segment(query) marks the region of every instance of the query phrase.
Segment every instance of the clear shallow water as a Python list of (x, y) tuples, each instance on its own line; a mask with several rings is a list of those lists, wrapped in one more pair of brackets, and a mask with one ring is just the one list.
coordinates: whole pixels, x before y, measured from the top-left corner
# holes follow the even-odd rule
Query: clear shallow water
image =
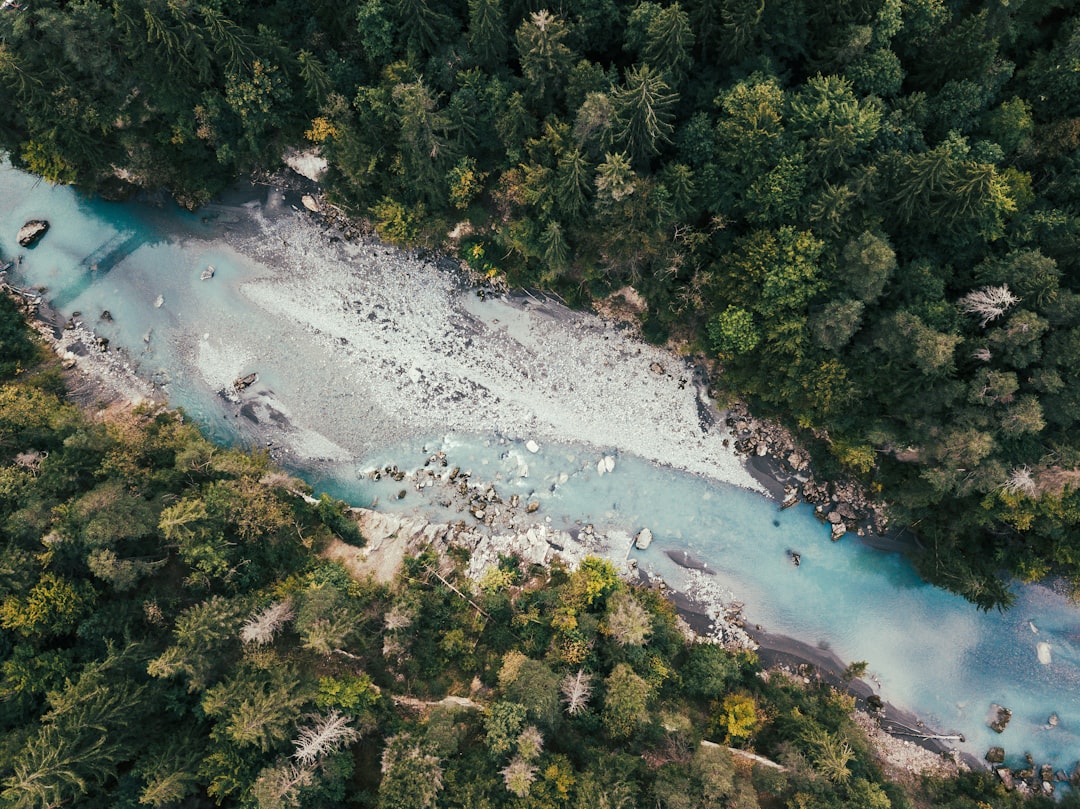
[[(921, 583), (903, 558), (870, 550), (849, 539), (834, 544), (806, 506), (779, 512), (775, 504), (752, 492), (655, 465), (609, 448), (543, 443), (538, 454), (497, 435), (456, 433), (383, 444), (358, 460), (345, 460), (328, 449), (329, 460), (301, 469), (317, 487), (362, 505), (378, 500), (381, 508), (421, 510), (437, 519), (450, 518), (448, 510), (410, 488), (402, 501), (393, 497), (404, 484), (368, 481), (363, 472), (389, 463), (410, 469), (441, 448), (450, 463), (494, 483), (502, 495), (534, 496), (555, 527), (571, 527), (575, 521), (630, 531), (649, 526), (657, 537), (648, 552), (632, 551), (641, 564), (680, 590), (691, 574), (670, 560), (665, 551), (687, 551), (707, 564), (717, 583), (745, 603), (746, 618), (770, 631), (831, 648), (842, 660), (867, 660), (886, 700), (915, 711), (941, 730), (957, 730), (968, 738), (961, 748), (980, 757), (991, 744), (1002, 744), (1016, 763), (1025, 750), (1059, 768), (1071, 768), (1080, 754), (1080, 610), (1044, 587), (1018, 586), (1017, 605), (1006, 614), (982, 614), (961, 599)], [(266, 267), (230, 247), (244, 228), (242, 211), (214, 206), (196, 216), (174, 209), (83, 200), (65, 189), (53, 189), (5, 167), (0, 168), (0, 256), (26, 255), (18, 282), (49, 287), (49, 295), (67, 316), (78, 309), (87, 323), (128, 351), (143, 376), (166, 381), (169, 398), (200, 420), (217, 440), (250, 444), (263, 439), (217, 392), (236, 376), (258, 367), (261, 386), (274, 390), (274, 401), (293, 421), (318, 420), (316, 401), (333, 401), (332, 389), (313, 399), (303, 369), (320, 360), (238, 292), (240, 284), (269, 273)], [(13, 237), (24, 220), (50, 218), (54, 229), (32, 250), (17, 249)], [(1003, 736), (992, 733), (983, 723), (992, 701), (1013, 709), (1013, 719)], [(595, 464), (604, 453), (617, 457), (614, 471), (600, 477)], [(209, 262), (218, 270), (213, 281), (200, 282), (199, 273)], [(1037, 643), (1049, 643), (1050, 664), (1038, 662)], [(801, 567), (790, 565), (788, 549), (801, 553)], [(1052, 711), (1061, 717), (1058, 728), (1044, 727)], [(112, 312), (112, 324), (99, 320), (102, 309)]]

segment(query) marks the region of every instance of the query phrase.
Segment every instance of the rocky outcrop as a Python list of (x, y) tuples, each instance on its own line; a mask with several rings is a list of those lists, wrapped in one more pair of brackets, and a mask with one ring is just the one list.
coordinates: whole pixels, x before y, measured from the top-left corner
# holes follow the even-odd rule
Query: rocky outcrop
[(775, 498), (781, 501), (782, 509), (796, 504), (800, 499), (814, 505), (817, 516), (830, 524), (832, 540), (837, 540), (851, 531), (860, 536), (884, 534), (888, 526), (883, 504), (874, 502), (859, 483), (852, 481), (819, 482), (814, 476), (809, 453), (797, 445), (791, 432), (779, 424), (754, 418), (742, 404), (729, 408), (727, 420), (736, 452), (751, 459), (753, 467), (776, 481)]
[(17, 241), (20, 246), (29, 247), (33, 245), (46, 233), (50, 226), (49, 222), (45, 220), (30, 220), (23, 225), (18, 232), (17, 237)]

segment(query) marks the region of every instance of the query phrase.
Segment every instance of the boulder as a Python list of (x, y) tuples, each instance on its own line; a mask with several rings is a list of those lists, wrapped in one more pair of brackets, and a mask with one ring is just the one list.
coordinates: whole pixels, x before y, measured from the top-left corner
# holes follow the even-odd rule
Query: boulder
[(653, 534), (649, 528), (643, 528), (637, 535), (635, 539), (635, 546), (637, 549), (644, 550), (649, 547), (653, 539)]
[(1005, 756), (1005, 749), (999, 746), (994, 746), (989, 748), (985, 756), (986, 761), (992, 764), (1000, 764), (1004, 762)]
[(301, 197), (302, 205), (308, 210), (314, 213), (320, 212), (320, 206), (317, 200), (312, 195), (306, 194)]
[(534, 440), (531, 439), (525, 442), (525, 448), (531, 453), (537, 453), (540, 448), (538, 443)]
[(991, 710), (986, 723), (991, 729), (1000, 734), (1005, 730), (1011, 719), (1011, 711), (995, 703), (991, 705)]
[[(251, 386), (257, 379), (257, 374), (254, 372), (238, 378), (233, 382), (234, 386), (238, 391), (243, 390)], [(395, 479), (400, 480), (400, 478), (396, 478)]]
[(1006, 791), (1011, 791), (1015, 788), (1015, 784), (1012, 772), (1006, 767), (1000, 767), (995, 769), (996, 774), (1002, 783)]
[(843, 537), (847, 531), (847, 526), (841, 522), (831, 525), (831, 537), (832, 541), (836, 541)]
[(17, 237), (17, 241), (20, 246), (26, 247), (30, 247), (38, 241), (46, 232), (50, 226), (49, 222), (45, 220), (30, 220), (23, 225), (18, 232)]

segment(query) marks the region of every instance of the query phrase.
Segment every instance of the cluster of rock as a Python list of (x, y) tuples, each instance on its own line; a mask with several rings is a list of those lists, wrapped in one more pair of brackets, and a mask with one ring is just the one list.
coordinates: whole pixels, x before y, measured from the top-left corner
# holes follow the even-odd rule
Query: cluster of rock
[(1019, 792), (1024, 794), (1049, 796), (1054, 794), (1057, 784), (1068, 783), (1073, 789), (1080, 788), (1080, 762), (1075, 766), (1071, 773), (1067, 773), (1063, 770), (1054, 771), (1051, 764), (1035, 765), (1033, 757), (1029, 754), (1025, 754), (1025, 765), (1014, 769), (1004, 766), (1005, 752), (1002, 747), (991, 747), (985, 758), (993, 767), (995, 773), (1006, 790)]
[[(1071, 773), (1067, 773), (1063, 770), (1054, 771), (1050, 763), (1036, 767), (1033, 757), (1028, 753), (1024, 753), (1025, 765), (1014, 769), (1004, 765), (1006, 754), (1002, 746), (991, 746), (985, 755), (985, 759), (991, 766), (1005, 788), (1028, 794), (1053, 795), (1056, 784), (1068, 782), (1072, 788), (1080, 788), (1080, 761), (1075, 765)], [(991, 705), (991, 709), (986, 721), (987, 726), (998, 733), (1003, 733), (1012, 718), (1012, 711), (995, 703)], [(1060, 723), (1057, 714), (1050, 714), (1045, 728), (1052, 729)]]
[(815, 479), (811, 466), (809, 454), (797, 445), (790, 431), (777, 423), (754, 418), (741, 402), (729, 408), (726, 424), (731, 431), (733, 447), (736, 453), (751, 458), (760, 458), (766, 467), (766, 474), (777, 482), (774, 493), (784, 509), (802, 500), (814, 505), (816, 516), (830, 525), (832, 540), (838, 540), (850, 530), (861, 536), (885, 533), (887, 520), (881, 504), (874, 503), (861, 485), (852, 481), (820, 482)]

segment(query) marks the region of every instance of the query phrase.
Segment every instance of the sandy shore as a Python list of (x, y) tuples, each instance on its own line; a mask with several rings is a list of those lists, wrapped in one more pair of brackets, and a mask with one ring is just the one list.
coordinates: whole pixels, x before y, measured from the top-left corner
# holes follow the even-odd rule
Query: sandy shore
[[(268, 320), (282, 324), (282, 337), (294, 356), (310, 358), (301, 370), (305, 383), (286, 400), (292, 423), (320, 433), (354, 458), (418, 435), (454, 432), (498, 434), (510, 439), (573, 443), (631, 453), (651, 461), (751, 489), (762, 490), (729, 446), (721, 412), (706, 394), (706, 381), (683, 359), (644, 342), (630, 330), (591, 314), (572, 311), (553, 301), (522, 295), (479, 298), (452, 263), (426, 260), (377, 243), (341, 240), (333, 231), (322, 233), (306, 216), (285, 212), (254, 215), (256, 230), (234, 246), (274, 271), (241, 284), (241, 295)], [(271, 348), (260, 346), (233, 346), (214, 355), (204, 351), (193, 360), (210, 385), (228, 377), (249, 358)]]

